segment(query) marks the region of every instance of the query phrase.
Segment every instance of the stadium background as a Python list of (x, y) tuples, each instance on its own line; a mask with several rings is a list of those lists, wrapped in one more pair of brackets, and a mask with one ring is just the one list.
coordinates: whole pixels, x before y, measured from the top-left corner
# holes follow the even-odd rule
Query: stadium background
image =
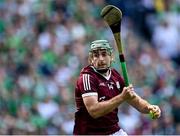
[[(162, 117), (157, 120), (151, 120), (147, 115), (143, 115), (127, 105), (120, 106), (119, 118), (121, 127), (130, 134), (158, 134), (167, 135), (180, 134), (180, 36), (180, 0), (0, 0), (0, 123), (0, 134), (72, 134), (75, 108), (74, 101), (74, 87), (76, 80), (81, 68), (87, 64), (87, 59), (89, 46), (89, 42), (96, 39), (107, 39), (114, 45), (112, 33), (105, 24), (100, 16), (101, 9), (107, 4), (112, 4), (117, 6), (122, 9), (123, 13), (122, 30), (122, 37), (130, 80), (134, 85), (138, 94), (152, 103), (159, 105), (162, 111)], [(116, 50), (116, 62), (112, 65), (118, 70), (120, 70)]]

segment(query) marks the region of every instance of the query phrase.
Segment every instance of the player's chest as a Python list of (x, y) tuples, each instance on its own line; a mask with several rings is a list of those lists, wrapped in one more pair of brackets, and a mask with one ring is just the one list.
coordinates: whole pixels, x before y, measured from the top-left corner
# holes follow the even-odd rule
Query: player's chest
[(121, 85), (119, 81), (117, 80), (105, 80), (107, 81), (103, 80), (99, 80), (97, 88), (98, 92), (99, 101), (107, 100), (117, 95), (121, 92)]

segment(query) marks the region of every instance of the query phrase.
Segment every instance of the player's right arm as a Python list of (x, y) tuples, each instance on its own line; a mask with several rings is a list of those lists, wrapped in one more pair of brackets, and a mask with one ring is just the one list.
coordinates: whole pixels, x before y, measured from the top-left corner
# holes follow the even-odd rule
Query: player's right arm
[[(84, 76), (84, 78), (81, 83), (83, 84), (82, 88), (80, 89), (84, 92), (87, 92), (82, 94), (83, 101), (88, 112), (93, 118), (97, 118), (105, 115), (111, 112), (116, 108), (122, 103), (126, 100), (132, 97), (133, 97), (133, 90), (130, 89), (132, 88), (126, 87), (123, 88), (123, 93), (120, 94), (108, 100), (99, 102), (98, 99), (98, 94), (96, 88), (91, 87), (95, 84), (95, 81), (90, 80), (94, 77), (92, 77)], [(91, 90), (88, 90), (89, 89)]]
[[(125, 101), (124, 97), (122, 95), (118, 95), (114, 97), (109, 100), (100, 102), (98, 102), (98, 96), (96, 95), (97, 96), (93, 95), (95, 96), (89, 96), (83, 97), (83, 100), (86, 107), (89, 113), (93, 118), (97, 118), (105, 115), (111, 112), (116, 108), (122, 103)], [(128, 95), (130, 95), (129, 93)]]

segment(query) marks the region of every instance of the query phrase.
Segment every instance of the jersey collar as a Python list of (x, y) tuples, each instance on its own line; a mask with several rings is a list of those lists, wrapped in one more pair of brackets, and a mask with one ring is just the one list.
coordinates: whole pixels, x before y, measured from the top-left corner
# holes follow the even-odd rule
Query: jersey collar
[(90, 66), (94, 71), (102, 76), (107, 80), (109, 80), (111, 76), (111, 68), (109, 68), (108, 73), (108, 75), (106, 76), (97, 71), (94, 67), (95, 66)]

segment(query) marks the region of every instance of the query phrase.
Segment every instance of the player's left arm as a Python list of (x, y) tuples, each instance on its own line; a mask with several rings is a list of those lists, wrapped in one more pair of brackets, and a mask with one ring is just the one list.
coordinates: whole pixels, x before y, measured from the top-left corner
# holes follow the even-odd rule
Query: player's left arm
[(159, 107), (160, 106), (154, 105), (152, 105), (148, 102), (142, 98), (137, 94), (134, 92), (135, 96), (133, 99), (127, 100), (128, 103), (142, 113), (147, 114), (151, 113), (149, 112), (153, 113), (153, 118), (155, 119), (160, 117), (161, 115), (161, 111)]

